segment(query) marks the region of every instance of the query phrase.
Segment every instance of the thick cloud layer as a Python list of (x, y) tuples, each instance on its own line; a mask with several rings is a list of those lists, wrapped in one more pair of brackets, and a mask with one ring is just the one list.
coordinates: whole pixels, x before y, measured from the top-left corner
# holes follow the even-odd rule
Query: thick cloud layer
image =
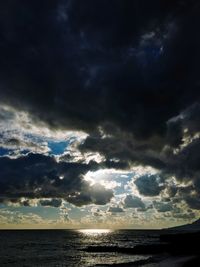
[[(200, 16), (200, 6), (197, 0), (154, 1), (110, 0), (91, 0), (27, 1), (7, 0), (0, 3), (0, 82), (0, 102), (28, 112), (34, 121), (42, 121), (54, 129), (68, 129), (81, 130), (88, 133), (88, 137), (79, 147), (80, 152), (100, 152), (110, 166), (123, 168), (134, 165), (149, 165), (159, 170), (163, 180), (173, 176), (180, 182), (192, 182), (186, 195), (178, 188), (175, 194), (185, 199), (189, 206), (199, 208), (200, 183), (199, 154), (199, 120), (200, 116), (199, 69), (200, 54), (199, 50), (200, 38), (199, 34)], [(86, 164), (76, 163), (57, 163), (53, 158), (32, 154), (18, 159), (0, 158), (0, 192), (2, 197), (42, 197), (65, 198), (78, 206), (87, 203), (106, 204), (112, 197), (112, 191), (88, 186), (80, 177), (97, 166), (93, 163)], [(158, 196), (164, 188), (152, 177), (142, 177), (135, 182), (140, 193), (146, 196)], [(4, 114), (0, 114), (0, 119), (4, 119)], [(65, 177), (62, 181), (60, 175)], [(17, 141), (11, 139), (12, 143)]]
[[(98, 169), (98, 164), (94, 162), (90, 162), (89, 164), (75, 163), (57, 162), (54, 158), (38, 154), (28, 154), (30, 155), (15, 159), (11, 159), (7, 157), (0, 157), (0, 197), (2, 202), (9, 200), (16, 202), (20, 197), (30, 198), (62, 198), (73, 204), (80, 206), (93, 203), (103, 205), (110, 201), (113, 196), (113, 192), (104, 188), (103, 186), (92, 186), (83, 179), (83, 175), (87, 173), (90, 170), (94, 170)], [(62, 202), (57, 199), (50, 200), (41, 200), (40, 203), (43, 206), (60, 206)]]
[[(102, 124), (108, 122), (113, 123), (124, 130), (129, 130), (139, 139), (156, 134), (163, 134), (166, 121), (197, 99), (198, 92), (197, 75), (197, 66), (191, 60), (195, 53), (196, 61), (199, 55), (197, 43), (199, 39), (192, 34), (198, 29), (199, 9), (194, 1), (164, 1), (161, 5), (159, 0), (148, 3), (144, 1), (111, 1), (108, 5), (107, 1), (91, 1), (64, 1), (36, 1), (32, 2), (22, 1), (1, 1), (1, 47), (0, 51), (1, 61), (1, 90), (0, 95), (2, 101), (6, 101), (26, 109), (55, 126), (82, 129), (90, 131)], [(191, 57), (187, 56), (189, 48), (192, 48)], [(188, 41), (192, 39), (192, 44)]]

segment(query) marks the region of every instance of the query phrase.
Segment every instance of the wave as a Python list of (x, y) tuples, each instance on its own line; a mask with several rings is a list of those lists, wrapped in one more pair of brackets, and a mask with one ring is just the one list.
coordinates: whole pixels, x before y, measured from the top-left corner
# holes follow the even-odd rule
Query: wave
[(92, 267), (110, 267), (108, 266), (117, 267), (125, 267), (134, 266), (132, 267), (137, 266), (143, 266), (147, 264), (151, 264), (160, 262), (161, 260), (161, 258), (149, 257), (150, 258), (134, 261), (135, 262), (120, 263), (104, 264), (97, 264)]
[(162, 253), (167, 250), (168, 246), (168, 244), (153, 244), (151, 245), (137, 245), (134, 247), (128, 247), (110, 246), (90, 246), (81, 249), (82, 251), (91, 252), (103, 252), (101, 253), (109, 252), (113, 252), (129, 254), (147, 255), (154, 254), (158, 254)]

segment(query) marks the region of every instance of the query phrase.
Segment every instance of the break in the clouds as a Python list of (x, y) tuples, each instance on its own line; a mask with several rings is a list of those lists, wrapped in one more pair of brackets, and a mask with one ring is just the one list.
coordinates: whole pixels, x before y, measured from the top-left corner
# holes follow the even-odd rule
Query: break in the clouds
[[(200, 142), (199, 43), (200, 6), (197, 0), (149, 1), (97, 0), (60, 0), (53, 1), (1, 1), (0, 6), (0, 144), (0, 199), (4, 206), (10, 203), (22, 203), (23, 198), (28, 209), (28, 201), (40, 201), (39, 209), (52, 207), (63, 209), (65, 205), (72, 205), (73, 209), (66, 216), (73, 224), (82, 217), (90, 215), (87, 206), (96, 205), (103, 216), (90, 216), (98, 218), (122, 213), (129, 217), (131, 210), (145, 213), (146, 217), (161, 216), (163, 220), (180, 218), (180, 210), (187, 210), (182, 219), (194, 219), (200, 209), (200, 161), (199, 152)], [(150, 168), (150, 172), (146, 173), (146, 168)]]
[[(57, 162), (53, 157), (37, 154), (28, 154), (27, 156), (23, 156), (16, 159), (12, 159), (8, 157), (0, 157), (0, 167), (1, 201), (6, 201), (6, 199), (11, 199), (10, 200), (23, 197), (30, 198), (45, 198), (54, 197), (66, 199), (69, 202), (79, 206), (93, 203), (103, 205), (110, 201), (113, 196), (113, 192), (100, 185), (91, 185), (81, 177), (90, 170), (94, 170), (98, 169), (98, 164), (94, 162), (90, 162), (89, 164), (77, 163)], [(43, 200), (39, 202), (43, 206), (60, 206), (58, 201), (54, 200), (48, 201)]]

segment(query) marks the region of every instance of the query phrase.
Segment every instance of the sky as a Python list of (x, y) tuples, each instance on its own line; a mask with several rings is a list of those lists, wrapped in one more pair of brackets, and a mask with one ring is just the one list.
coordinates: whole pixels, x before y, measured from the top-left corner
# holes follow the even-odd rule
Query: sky
[(154, 228), (170, 227), (192, 222), (200, 217), (200, 66), (200, 38), (199, 34), (200, 16), (200, 3), (196, 0), (148, 0), (66, 0), (48, 1), (2, 0), (0, 6), (0, 228)]

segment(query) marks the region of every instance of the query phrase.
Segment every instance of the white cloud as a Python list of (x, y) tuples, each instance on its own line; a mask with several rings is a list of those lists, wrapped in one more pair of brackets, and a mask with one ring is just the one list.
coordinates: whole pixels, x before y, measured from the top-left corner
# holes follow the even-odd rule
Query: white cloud
[(27, 150), (31, 152), (38, 153), (46, 154), (50, 152), (50, 148), (48, 146), (48, 141), (52, 141), (57, 142), (66, 141), (72, 139), (80, 142), (86, 138), (87, 134), (82, 132), (74, 131), (55, 130), (51, 129), (45, 124), (37, 120), (37, 122), (26, 112), (17, 110), (12, 107), (5, 105), (0, 104), (0, 132), (1, 138), (0, 143), (0, 147), (14, 151), (9, 155), (13, 157), (18, 157), (23, 150)]

